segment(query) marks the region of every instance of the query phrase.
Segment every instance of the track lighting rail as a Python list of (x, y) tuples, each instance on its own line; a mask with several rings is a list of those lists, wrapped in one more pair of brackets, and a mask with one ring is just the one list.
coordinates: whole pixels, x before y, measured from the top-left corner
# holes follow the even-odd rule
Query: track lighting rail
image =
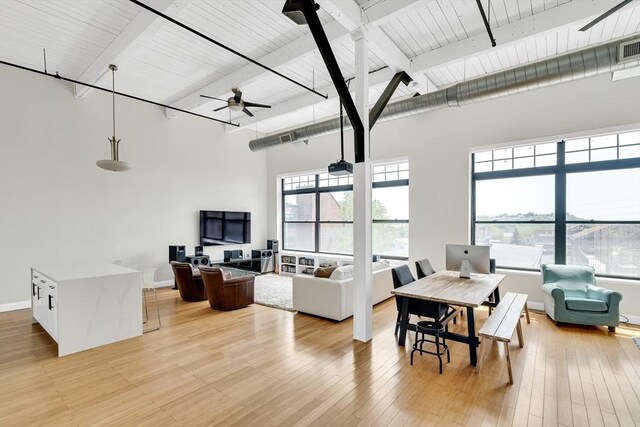
[(328, 99), (328, 95), (322, 94), (311, 88), (255, 60), (225, 45), (173, 18), (137, 0), (128, 0), (131, 2), (150, 12), (155, 14), (176, 25), (232, 53), (276, 75), (325, 99)]
[(186, 110), (174, 107), (147, 99), (120, 92), (115, 91), (73, 79), (61, 76), (57, 73), (53, 74), (24, 66), (0, 60), (0, 64), (51, 77), (61, 80), (89, 87), (106, 92), (115, 94), (124, 97), (151, 104), (181, 112), (187, 114), (217, 122), (232, 126), (239, 127), (239, 124), (214, 118), (199, 114)]

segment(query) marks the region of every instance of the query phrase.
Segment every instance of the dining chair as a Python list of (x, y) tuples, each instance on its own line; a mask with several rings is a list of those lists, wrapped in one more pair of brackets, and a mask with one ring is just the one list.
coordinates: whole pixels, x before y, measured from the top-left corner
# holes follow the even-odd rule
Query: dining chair
[[(446, 316), (448, 309), (448, 305), (424, 300), (409, 299), (409, 316), (412, 314), (422, 317), (427, 317), (438, 321), (442, 319)], [(392, 274), (394, 289), (406, 285), (415, 281), (408, 265), (402, 265), (392, 269)], [(396, 304), (398, 312), (395, 330), (394, 334), (397, 335), (399, 329), (402, 305), (402, 297), (396, 296)]]
[(155, 328), (146, 330), (143, 332), (148, 332), (152, 331), (159, 330), (161, 326), (161, 321), (158, 302), (157, 295), (157, 289), (155, 281), (155, 276), (156, 268), (144, 268), (143, 271), (142, 294), (143, 299), (143, 303), (145, 314), (145, 318), (146, 320), (142, 323), (147, 323), (149, 319), (147, 303), (146, 298), (146, 291), (153, 291), (154, 295), (156, 311), (157, 312), (158, 326)]

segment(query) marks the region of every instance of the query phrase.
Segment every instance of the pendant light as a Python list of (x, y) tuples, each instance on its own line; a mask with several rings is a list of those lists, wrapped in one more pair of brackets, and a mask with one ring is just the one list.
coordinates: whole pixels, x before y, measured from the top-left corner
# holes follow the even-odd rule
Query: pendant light
[(115, 99), (115, 71), (117, 71), (117, 66), (112, 64), (108, 67), (112, 72), (112, 103), (113, 125), (113, 137), (108, 139), (111, 147), (111, 159), (100, 160), (96, 162), (97, 166), (103, 169), (116, 172), (127, 171), (131, 169), (130, 165), (127, 163), (119, 160), (119, 146), (120, 140), (116, 138), (116, 130), (115, 132), (116, 124)]

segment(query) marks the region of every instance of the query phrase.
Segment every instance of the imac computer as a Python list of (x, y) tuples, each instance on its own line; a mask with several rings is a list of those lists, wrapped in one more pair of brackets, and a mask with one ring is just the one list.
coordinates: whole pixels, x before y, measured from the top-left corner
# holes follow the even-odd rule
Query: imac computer
[(446, 270), (459, 271), (461, 278), (470, 278), (472, 272), (476, 273), (485, 274), (490, 273), (490, 246), (461, 245), (446, 244)]

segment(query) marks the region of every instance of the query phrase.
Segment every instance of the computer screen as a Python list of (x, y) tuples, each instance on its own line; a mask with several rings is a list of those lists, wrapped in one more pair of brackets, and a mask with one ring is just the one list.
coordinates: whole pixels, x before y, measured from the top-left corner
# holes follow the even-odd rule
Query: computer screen
[(463, 260), (465, 259), (469, 260), (473, 273), (490, 274), (490, 247), (488, 246), (465, 245), (447, 244), (446, 247), (446, 270), (459, 271)]

